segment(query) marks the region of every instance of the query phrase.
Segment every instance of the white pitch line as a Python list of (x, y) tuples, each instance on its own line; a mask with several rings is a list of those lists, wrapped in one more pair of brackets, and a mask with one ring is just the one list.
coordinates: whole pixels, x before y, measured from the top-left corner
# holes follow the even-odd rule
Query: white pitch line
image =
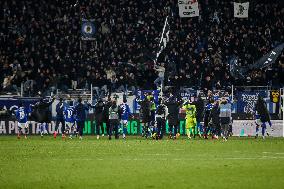
[[(266, 159), (284, 159), (284, 157), (280, 157), (270, 156), (264, 156), (260, 157), (238, 157), (228, 158), (224, 158), (222, 159), (234, 160), (251, 160)], [(219, 158), (221, 159), (223, 158)]]
[(144, 154), (144, 155), (157, 156), (168, 156), (170, 154), (164, 154), (156, 153), (154, 154)]
[(271, 154), (284, 155), (284, 152), (263, 152), (261, 153), (267, 154)]
[[(227, 157), (221, 158), (223, 157), (211, 158), (203, 158), (197, 160), (201, 161), (206, 161), (211, 160), (209, 161), (216, 160), (254, 160), (273, 159), (284, 159), (284, 156), (261, 156), (257, 157)], [(151, 161), (155, 160), (160, 161), (191, 161), (196, 160), (196, 158), (173, 158), (175, 159), (167, 158), (160, 158), (156, 159), (150, 158), (127, 158), (122, 160), (129, 161)], [(69, 158), (63, 159), (57, 158), (53, 158), (50, 160), (71, 161), (103, 161), (108, 159), (96, 158)]]
[(187, 149), (185, 149), (172, 149), (175, 151), (183, 151)]

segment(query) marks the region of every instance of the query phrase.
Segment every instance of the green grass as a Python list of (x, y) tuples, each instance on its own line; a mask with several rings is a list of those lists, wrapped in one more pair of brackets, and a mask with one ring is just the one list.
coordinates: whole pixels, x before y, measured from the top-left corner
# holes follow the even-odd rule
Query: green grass
[(234, 138), (225, 143), (221, 141), (203, 140), (198, 139), (194, 140), (179, 139), (174, 141), (165, 139), (161, 141), (147, 140), (135, 136), (124, 141), (122, 139), (109, 141), (105, 138), (97, 141), (94, 136), (85, 137), (82, 142), (77, 139), (62, 141), (59, 137), (55, 141), (51, 136), (47, 136), (42, 139), (37, 136), (31, 136), (28, 140), (22, 139), (18, 140), (15, 136), (0, 136), (0, 188), (35, 188), (39, 189), (50, 188), (122, 188), (216, 188), (255, 188), (271, 188), (275, 189), (284, 187), (284, 138), (267, 138), (266, 140), (249, 138)]

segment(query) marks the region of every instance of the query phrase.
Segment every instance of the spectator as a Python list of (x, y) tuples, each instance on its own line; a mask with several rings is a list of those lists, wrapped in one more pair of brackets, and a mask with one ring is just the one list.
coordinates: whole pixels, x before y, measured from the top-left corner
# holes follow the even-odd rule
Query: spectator
[(158, 89), (161, 85), (162, 89), (164, 85), (165, 69), (164, 64), (163, 62), (160, 66), (155, 66), (154, 68), (158, 73), (158, 77), (154, 82), (154, 83)]
[(26, 95), (31, 96), (32, 92), (33, 94), (34, 86), (34, 81), (30, 79), (29, 78), (27, 75), (26, 80), (23, 85), (23, 89), (25, 94), (28, 94)]
[[(149, 2), (145, 0), (138, 1), (132, 0), (112, 1), (108, 0), (94, 2), (89, 0), (78, 2), (78, 6), (74, 7), (74, 1), (44, 1), (28, 0), (19, 2), (14, 0), (10, 1), (4, 0), (2, 3), (4, 8), (1, 13), (0, 52), (1, 71), (0, 80), (2, 87), (16, 92), (15, 88), (19, 88), (22, 81), (28, 75), (30, 80), (35, 80), (34, 90), (38, 90), (44, 86), (44, 90), (53, 91), (56, 81), (58, 89), (65, 91), (70, 88), (90, 88), (92, 70), (101, 73), (106, 72), (109, 88), (118, 89), (121, 85), (117, 85), (119, 78), (126, 75), (125, 69), (127, 65), (118, 62), (131, 62), (132, 68), (127, 68), (127, 73), (134, 73), (131, 77), (138, 88), (154, 89), (153, 82), (158, 86), (167, 81), (171, 74), (179, 77), (181, 86), (201, 88), (205, 87), (209, 89), (214, 87), (226, 89), (230, 84), (243, 83), (261, 85), (283, 86), (283, 80), (279, 78), (283, 75), (283, 53), (267, 74), (264, 70), (249, 73), (250, 82), (234, 80), (230, 75), (227, 63), (233, 55), (237, 56), (242, 60), (241, 64), (246, 66), (253, 63), (278, 44), (283, 41), (284, 37), (283, 9), (280, 2), (275, 0), (258, 2), (251, 1), (249, 19), (237, 19), (232, 16), (232, 2), (212, 0), (208, 6), (203, 0), (199, 2), (201, 15), (199, 19), (193, 18), (179, 18), (177, 2), (171, 0), (153, 1)], [(166, 47), (159, 57), (158, 62), (165, 62), (167, 69), (159, 71), (157, 80), (153, 71), (153, 62), (148, 60), (157, 49), (158, 39), (162, 30), (165, 18), (168, 14), (168, 10), (173, 13), (169, 20), (170, 28), (170, 39)], [(95, 19), (97, 28), (96, 33), (96, 43), (91, 45), (80, 41), (81, 32), (79, 22), (82, 17)], [(125, 84), (132, 85), (128, 81), (123, 83), (125, 91)], [(53, 74), (57, 75), (57, 79), (53, 80)], [(164, 5), (171, 8), (165, 10)], [(13, 76), (14, 71), (18, 73)]]

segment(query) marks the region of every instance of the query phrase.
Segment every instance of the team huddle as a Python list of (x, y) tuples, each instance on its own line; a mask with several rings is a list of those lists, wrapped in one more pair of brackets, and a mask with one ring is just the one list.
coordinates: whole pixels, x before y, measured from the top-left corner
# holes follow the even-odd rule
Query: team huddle
[[(179, 121), (185, 118), (185, 133), (188, 139), (198, 136), (207, 140), (209, 136), (217, 140), (220, 136), (225, 142), (231, 134), (232, 136), (232, 108), (230, 100), (228, 96), (220, 98), (216, 98), (209, 94), (205, 100), (199, 96), (190, 101), (189, 99), (183, 100), (178, 98), (171, 93), (166, 97), (162, 98), (154, 99), (153, 95), (145, 93), (142, 99), (136, 99), (138, 104), (140, 105), (138, 118), (142, 127), (142, 137), (151, 138), (158, 140), (163, 139), (167, 127), (170, 139), (175, 139), (179, 137), (181, 132)], [(59, 126), (61, 123), (61, 133), (64, 140), (68, 135), (71, 140), (75, 136), (82, 140), (84, 124), (89, 111), (93, 109), (93, 117), (95, 121), (95, 132), (98, 139), (106, 133), (111, 140), (113, 134), (117, 140), (122, 130), (122, 138), (126, 140), (128, 120), (135, 118), (133, 112), (132, 114), (125, 96), (122, 103), (118, 105), (116, 100), (112, 100), (109, 96), (108, 100), (99, 99), (94, 106), (85, 102), (83, 103), (80, 97), (75, 104), (72, 100), (65, 102), (61, 97), (56, 107), (56, 123), (54, 137), (55, 139), (59, 132)], [(19, 128), (18, 139), (22, 133), (27, 138), (28, 128), (28, 122), (31, 117), (40, 124), (40, 133), (42, 137), (47, 133), (47, 124), (50, 123), (51, 117), (49, 108), (56, 98), (52, 98), (47, 100), (42, 99), (35, 104), (31, 104), (27, 110), (21, 102), (18, 107), (14, 112), (17, 119)], [(256, 137), (258, 137), (258, 132), (262, 127), (262, 136), (264, 139), (266, 134), (269, 135), (265, 128), (268, 125), (272, 126), (268, 110), (264, 101), (260, 95), (255, 107), (255, 111)], [(106, 128), (104, 127), (105, 122)]]

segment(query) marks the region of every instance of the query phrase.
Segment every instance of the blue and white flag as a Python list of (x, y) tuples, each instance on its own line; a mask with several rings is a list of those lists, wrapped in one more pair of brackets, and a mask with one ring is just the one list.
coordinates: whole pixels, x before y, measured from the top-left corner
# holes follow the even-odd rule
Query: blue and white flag
[(159, 43), (158, 48), (158, 52), (157, 50), (156, 56), (154, 60), (155, 64), (156, 63), (159, 57), (159, 56), (166, 47), (166, 46), (169, 41), (169, 37), (170, 27), (168, 19), (169, 17), (167, 16), (165, 20), (165, 21), (162, 32)]
[(94, 19), (88, 19), (90, 20), (84, 19), (82, 19), (81, 35), (81, 39), (84, 40), (95, 40), (95, 36), (96, 30), (94, 22)]
[(251, 69), (261, 69), (269, 66), (273, 64), (274, 64), (277, 59), (281, 54), (284, 48), (284, 43), (283, 43), (279, 45), (266, 54), (249, 67)]
[(238, 98), (237, 105), (237, 113), (253, 113), (255, 108), (255, 105), (258, 99), (258, 97), (259, 95), (263, 97), (263, 98), (267, 98), (268, 94), (267, 95), (267, 91), (248, 91), (242, 92), (244, 91), (238, 91), (236, 95), (237, 95), (237, 100)]

